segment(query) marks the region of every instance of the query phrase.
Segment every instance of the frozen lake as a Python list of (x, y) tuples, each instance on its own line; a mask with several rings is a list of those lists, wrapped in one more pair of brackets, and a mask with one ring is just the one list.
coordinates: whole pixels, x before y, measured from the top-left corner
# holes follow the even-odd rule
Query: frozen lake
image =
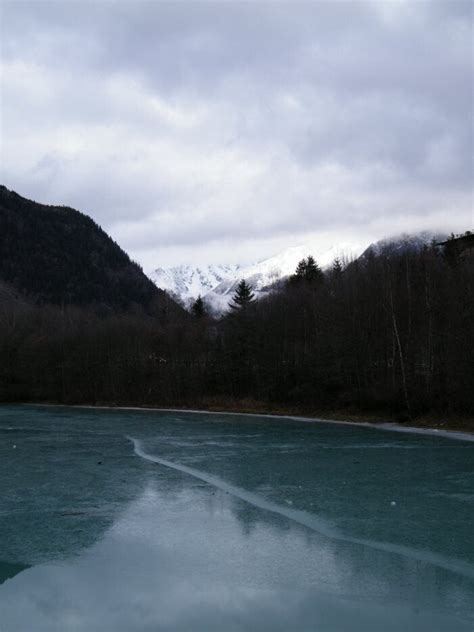
[(474, 630), (474, 442), (430, 435), (402, 433), (363, 427), (248, 416), (14, 406), (0, 406), (0, 630), (96, 631), (121, 630), (276, 630), (447, 631)]

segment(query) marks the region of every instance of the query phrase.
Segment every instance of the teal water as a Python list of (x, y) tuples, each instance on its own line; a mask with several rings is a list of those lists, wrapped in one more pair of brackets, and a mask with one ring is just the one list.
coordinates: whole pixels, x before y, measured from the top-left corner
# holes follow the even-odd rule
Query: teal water
[(0, 408), (0, 630), (102, 630), (468, 630), (474, 629), (474, 537), (472, 531), (474, 500), (474, 443), (429, 435), (384, 431), (371, 428), (250, 416), (16, 406)]

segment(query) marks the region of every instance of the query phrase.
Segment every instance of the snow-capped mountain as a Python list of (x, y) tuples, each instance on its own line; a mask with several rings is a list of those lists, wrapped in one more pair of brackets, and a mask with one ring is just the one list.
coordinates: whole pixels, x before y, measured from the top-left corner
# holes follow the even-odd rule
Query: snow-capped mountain
[(206, 302), (216, 310), (221, 312), (226, 311), (229, 302), (240, 280), (245, 279), (253, 289), (256, 297), (260, 298), (269, 293), (276, 282), (293, 274), (299, 262), (311, 254), (323, 270), (332, 264), (335, 258), (350, 260), (360, 255), (364, 248), (360, 244), (344, 242), (327, 248), (316, 247), (310, 243), (286, 249), (274, 256), (247, 267), (240, 268), (234, 277), (224, 280), (205, 295)]
[(349, 259), (359, 256), (365, 247), (355, 243), (341, 243), (328, 248), (320, 248), (309, 243), (286, 249), (276, 255), (249, 266), (244, 267), (236, 265), (218, 265), (196, 268), (189, 266), (179, 266), (171, 268), (158, 268), (151, 273), (150, 277), (158, 287), (172, 293), (187, 305), (200, 294), (203, 298), (213, 313), (222, 313), (227, 311), (229, 302), (239, 281), (244, 278), (251, 286), (257, 298), (266, 295), (277, 281), (293, 274), (299, 261), (309, 255), (313, 256), (322, 268), (329, 266), (336, 257)]
[(352, 242), (341, 242), (326, 248), (319, 245), (310, 243), (288, 248), (271, 257), (249, 266), (227, 265), (211, 265), (199, 268), (184, 265), (166, 269), (158, 268), (151, 273), (150, 277), (158, 287), (172, 293), (186, 305), (201, 295), (210, 310), (215, 314), (225, 313), (229, 308), (229, 303), (240, 280), (245, 279), (252, 288), (257, 298), (261, 298), (269, 293), (278, 281), (286, 278), (295, 272), (298, 263), (311, 254), (323, 270), (331, 265), (336, 258), (346, 261), (353, 260), (361, 256), (366, 257), (371, 251), (375, 254), (401, 252), (408, 250), (418, 250), (434, 241), (442, 241), (447, 235), (426, 231), (414, 234), (404, 234), (380, 240), (369, 245)]
[(168, 268), (158, 268), (151, 272), (149, 276), (154, 283), (160, 288), (176, 296), (186, 304), (200, 295), (204, 296), (215, 287), (227, 279), (234, 278), (239, 266), (237, 265), (227, 264), (229, 265), (211, 265), (204, 267), (193, 267), (188, 265), (184, 265)]

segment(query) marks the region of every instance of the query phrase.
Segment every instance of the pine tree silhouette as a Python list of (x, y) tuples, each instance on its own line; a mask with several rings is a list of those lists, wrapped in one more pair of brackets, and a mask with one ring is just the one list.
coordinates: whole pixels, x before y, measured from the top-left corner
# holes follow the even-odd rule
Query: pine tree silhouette
[(308, 256), (307, 258), (303, 259), (299, 262), (295, 271), (295, 274), (290, 277), (290, 281), (293, 283), (299, 283), (301, 280), (311, 284), (317, 281), (322, 282), (324, 278), (322, 271), (312, 256)]
[(206, 311), (204, 302), (200, 294), (193, 304), (191, 308), (192, 313), (195, 318), (199, 319), (203, 318), (206, 314)]
[(337, 276), (341, 274), (343, 270), (343, 268), (341, 260), (338, 257), (334, 260), (332, 268), (333, 273)]
[(256, 302), (255, 296), (249, 284), (243, 279), (242, 279), (237, 287), (231, 302), (230, 307), (235, 310), (239, 310), (244, 309), (250, 305)]

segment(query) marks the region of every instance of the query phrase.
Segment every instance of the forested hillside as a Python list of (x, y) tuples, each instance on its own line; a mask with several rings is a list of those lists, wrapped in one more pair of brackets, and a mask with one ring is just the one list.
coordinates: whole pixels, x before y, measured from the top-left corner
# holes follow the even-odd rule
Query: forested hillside
[(147, 278), (137, 264), (88, 216), (72, 208), (42, 205), (24, 198), (0, 185), (0, 283), (37, 304), (92, 306), (108, 310), (140, 310), (173, 309), (172, 301)]
[(331, 271), (323, 273), (311, 259), (303, 261), (290, 281), (265, 299), (255, 302), (246, 288), (236, 300), (230, 314), (218, 321), (206, 316), (202, 303), (196, 306), (192, 320), (164, 324), (146, 315), (125, 314), (102, 317), (91, 310), (18, 305), (0, 310), (0, 397), (5, 401), (41, 401), (180, 406), (206, 406), (217, 403), (223, 407), (259, 405), (263, 409), (370, 412), (409, 420), (423, 414), (474, 416), (474, 260), (471, 251), (432, 244), (416, 251), (371, 253), (347, 265), (336, 261)]

